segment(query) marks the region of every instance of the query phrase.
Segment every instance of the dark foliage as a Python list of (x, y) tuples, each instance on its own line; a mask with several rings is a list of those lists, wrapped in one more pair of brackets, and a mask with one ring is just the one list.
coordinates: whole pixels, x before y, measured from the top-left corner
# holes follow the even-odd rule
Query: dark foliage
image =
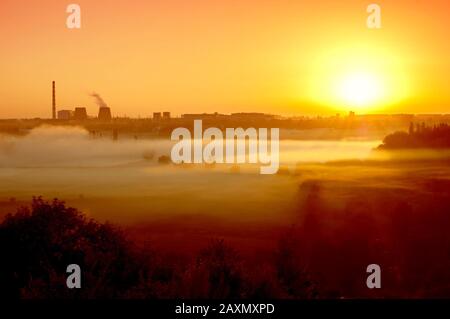
[[(50, 203), (39, 197), (33, 199), (31, 207), (21, 207), (15, 215), (8, 215), (0, 225), (0, 249), (2, 256), (0, 267), (0, 297), (7, 298), (209, 298), (310, 298), (316, 296), (312, 291), (312, 284), (303, 270), (296, 266), (298, 257), (291, 239), (289, 243), (280, 240), (280, 248), (263, 264), (255, 266), (251, 261), (242, 259), (238, 252), (221, 240), (214, 240), (189, 261), (174, 262), (165, 258), (161, 252), (156, 253), (145, 248), (138, 249), (127, 239), (122, 231), (108, 223), (101, 223), (87, 218), (78, 210), (65, 206), (64, 202), (55, 199)], [(79, 264), (82, 274), (82, 289), (68, 289), (66, 285), (67, 266), (71, 264)]]
[[(31, 208), (23, 207), (14, 215), (8, 215), (0, 226), (0, 249), (2, 253), (2, 261), (0, 265), (1, 281), (0, 287), (2, 296), (17, 297), (99, 297), (117, 297), (125, 291), (138, 283), (140, 275), (143, 271), (138, 255), (134, 253), (131, 245), (125, 238), (121, 231), (109, 224), (102, 224), (95, 221), (86, 219), (84, 215), (74, 208), (66, 207), (63, 202), (55, 200), (50, 203), (39, 197), (33, 199)], [(66, 267), (70, 264), (79, 264), (83, 272), (82, 282), (85, 289), (66, 289)]]
[(446, 124), (442, 124), (432, 127), (427, 127), (423, 124), (415, 126), (411, 123), (409, 130), (409, 132), (396, 132), (385, 137), (382, 145), (379, 146), (379, 149), (403, 149), (426, 148), (438, 148), (436, 149), (450, 148), (450, 126)]

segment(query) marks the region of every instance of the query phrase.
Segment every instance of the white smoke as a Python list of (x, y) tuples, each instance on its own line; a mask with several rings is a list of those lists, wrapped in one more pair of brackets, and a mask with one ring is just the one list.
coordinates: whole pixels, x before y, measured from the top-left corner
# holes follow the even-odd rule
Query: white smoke
[(107, 105), (105, 101), (103, 99), (98, 93), (94, 92), (89, 95), (94, 98), (96, 102), (96, 103), (100, 108), (103, 107), (107, 107)]

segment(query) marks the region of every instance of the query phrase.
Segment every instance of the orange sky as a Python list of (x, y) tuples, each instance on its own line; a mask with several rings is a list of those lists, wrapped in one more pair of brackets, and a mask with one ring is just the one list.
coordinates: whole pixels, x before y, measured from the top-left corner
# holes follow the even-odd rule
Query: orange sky
[[(96, 114), (97, 108), (89, 93), (97, 91), (112, 108), (114, 115), (148, 116), (154, 111), (171, 111), (174, 115), (189, 112), (229, 112), (250, 111), (284, 114), (331, 114), (349, 111), (350, 107), (334, 104), (326, 88), (318, 85), (341, 65), (342, 56), (348, 56), (347, 63), (353, 59), (352, 54), (386, 73), (382, 77), (395, 79), (392, 91), (405, 90), (398, 100), (386, 101), (366, 112), (449, 113), (450, 109), (450, 18), (450, 3), (446, 0), (377, 1), (382, 10), (382, 30), (369, 30), (366, 26), (366, 7), (372, 1), (350, 0), (335, 1), (273, 0), (154, 0), (150, 1), (124, 0), (82, 0), (72, 1), (0, 0), (0, 118), (31, 117), (49, 117), (51, 113), (51, 80), (57, 80), (57, 103), (59, 110), (85, 105), (91, 115)], [(82, 28), (77, 30), (66, 29), (66, 5), (77, 2), (81, 7)], [(316, 86), (316, 96), (311, 95), (312, 84)], [(363, 58), (367, 52), (371, 58)]]

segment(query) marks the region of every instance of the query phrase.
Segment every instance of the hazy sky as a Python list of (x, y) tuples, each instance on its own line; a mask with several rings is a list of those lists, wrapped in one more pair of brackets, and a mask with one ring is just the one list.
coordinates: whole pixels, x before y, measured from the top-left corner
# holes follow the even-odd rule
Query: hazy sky
[[(51, 117), (51, 80), (57, 80), (57, 109), (86, 106), (90, 114), (95, 115), (98, 109), (89, 93), (98, 92), (111, 107), (114, 115), (147, 116), (154, 111), (170, 111), (175, 114), (190, 112), (228, 112), (249, 111), (288, 114), (330, 114), (349, 111), (353, 106), (346, 105), (333, 90), (334, 85), (352, 91), (358, 79), (368, 80), (366, 86), (381, 85), (383, 97), (369, 107), (363, 107), (358, 111), (371, 112), (449, 113), (450, 107), (450, 35), (450, 2), (446, 0), (376, 1), (381, 6), (382, 29), (368, 30), (366, 7), (372, 1), (350, 0), (346, 1), (304, 0), (133, 0), (82, 0), (72, 1), (0, 0), (0, 117)], [(71, 2), (81, 5), (81, 29), (73, 30), (66, 28), (66, 8)], [(351, 72), (359, 72), (360, 78)]]

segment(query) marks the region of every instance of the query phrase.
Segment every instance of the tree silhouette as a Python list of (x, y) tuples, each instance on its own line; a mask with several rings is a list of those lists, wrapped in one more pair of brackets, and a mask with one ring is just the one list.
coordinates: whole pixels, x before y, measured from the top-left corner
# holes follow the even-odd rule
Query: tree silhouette
[[(51, 202), (44, 201), (41, 197), (33, 198), (31, 208), (27, 207), (20, 208), (15, 215), (7, 215), (0, 227), (0, 249), (2, 256), (2, 261), (0, 265), (0, 296), (7, 297), (30, 297), (34, 298), (73, 297), (117, 297), (127, 289), (137, 284), (139, 277), (146, 270), (141, 267), (142, 261), (131, 245), (120, 230), (107, 223), (99, 223), (86, 217), (76, 209), (65, 206), (64, 202), (55, 199)], [(66, 278), (66, 267), (70, 264), (78, 264), (82, 271), (82, 289), (67, 289), (65, 282)]]
[(379, 149), (401, 149), (424, 148), (429, 148), (446, 149), (450, 148), (450, 126), (444, 123), (430, 127), (426, 127), (424, 123), (418, 124), (415, 130), (414, 128), (414, 124), (411, 122), (408, 133), (400, 131), (388, 135), (383, 139), (383, 144), (379, 146)]

